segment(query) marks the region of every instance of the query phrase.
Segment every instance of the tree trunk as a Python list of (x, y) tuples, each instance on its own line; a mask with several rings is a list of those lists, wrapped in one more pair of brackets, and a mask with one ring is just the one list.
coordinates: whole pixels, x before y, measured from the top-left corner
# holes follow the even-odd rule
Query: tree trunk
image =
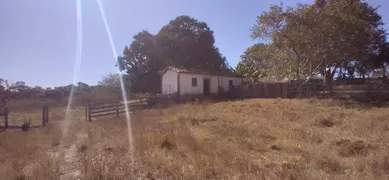
[(341, 66), (339, 72), (338, 77), (341, 77), (338, 79), (342, 79), (343, 77), (343, 68)]
[(327, 71), (326, 69), (325, 80), (325, 84), (326, 90), (330, 91), (331, 93), (333, 90), (333, 79), (331, 75), (331, 71), (329, 68)]
[(326, 68), (325, 73), (325, 84), (326, 90), (331, 92), (332, 94), (333, 90), (333, 78), (335, 74), (335, 70), (336, 70), (338, 66), (335, 66), (332, 72), (331, 73), (331, 68)]
[(299, 97), (302, 97), (303, 93), (303, 84), (301, 80), (299, 80), (298, 82), (299, 86), (299, 89), (298, 87), (299, 91), (298, 90), (299, 93)]
[(300, 78), (300, 66), (298, 66), (297, 73), (297, 77), (298, 87), (298, 91), (299, 95), (297, 96), (302, 97), (303, 93), (303, 84)]
[(386, 83), (386, 66), (384, 66), (383, 69), (383, 83)]

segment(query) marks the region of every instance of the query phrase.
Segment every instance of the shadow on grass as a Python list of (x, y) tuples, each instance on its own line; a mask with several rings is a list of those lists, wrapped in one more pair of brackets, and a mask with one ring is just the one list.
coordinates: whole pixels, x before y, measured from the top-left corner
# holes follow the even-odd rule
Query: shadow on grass
[(389, 93), (375, 93), (368, 96), (366, 94), (362, 93), (348, 93), (346, 94), (339, 94), (335, 95), (332, 99), (338, 100), (345, 103), (346, 107), (356, 105), (367, 108), (371, 108), (376, 107), (376, 108), (385, 107), (389, 105)]
[[(336, 102), (335, 104), (343, 106), (346, 108), (358, 108), (367, 109), (375, 107), (384, 107), (389, 106), (389, 92), (375, 92), (368, 96), (364, 93), (359, 91), (340, 91), (336, 90), (335, 92), (331, 93), (327, 91), (323, 91), (311, 96), (291, 97), (286, 97), (281, 99), (312, 99), (329, 100), (333, 100)], [(131, 107), (132, 112), (133, 111), (145, 109), (166, 109), (174, 106), (178, 106), (186, 104), (203, 104), (223, 102), (230, 101), (241, 101), (249, 99), (277, 99), (282, 97), (250, 97), (245, 95), (241, 96), (219, 96), (216, 95), (212, 96), (195, 96), (176, 98), (178, 99), (172, 98), (156, 99), (152, 104), (144, 106), (139, 106), (139, 108), (135, 108)]]

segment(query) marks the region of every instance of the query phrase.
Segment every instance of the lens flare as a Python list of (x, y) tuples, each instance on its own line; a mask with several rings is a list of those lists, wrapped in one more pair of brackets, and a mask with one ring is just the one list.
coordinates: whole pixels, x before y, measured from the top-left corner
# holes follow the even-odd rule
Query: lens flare
[[(134, 159), (134, 152), (133, 141), (131, 124), (129, 110), (130, 110), (127, 103), (127, 96), (126, 91), (123, 80), (123, 78), (120, 74), (120, 82), (123, 100), (125, 106), (126, 112), (126, 121), (128, 129), (128, 137), (130, 148), (131, 161), (135, 160)], [(108, 22), (106, 18), (103, 6), (101, 2), (101, 0), (96, 0), (99, 7), (100, 13), (101, 15), (105, 26), (112, 50), (113, 56), (116, 62), (118, 56), (116, 50), (113, 40)], [(118, 66), (118, 73), (120, 73), (120, 70)]]
[(73, 86), (77, 83), (78, 75), (78, 74), (80, 70), (80, 66), (82, 58), (82, 43), (83, 37), (82, 39), (83, 33), (82, 35), (83, 30), (82, 21), (82, 4), (81, 0), (76, 0), (76, 4), (77, 16), (76, 15), (77, 21), (77, 33), (76, 52), (76, 57), (74, 70), (73, 79), (73, 83), (69, 97), (67, 106), (66, 110), (64, 126), (62, 127), (64, 132), (64, 136), (67, 133), (69, 122), (70, 124), (69, 120), (71, 116), (71, 114), (70, 110), (72, 105), (72, 101), (74, 94), (75, 90), (75, 86)]

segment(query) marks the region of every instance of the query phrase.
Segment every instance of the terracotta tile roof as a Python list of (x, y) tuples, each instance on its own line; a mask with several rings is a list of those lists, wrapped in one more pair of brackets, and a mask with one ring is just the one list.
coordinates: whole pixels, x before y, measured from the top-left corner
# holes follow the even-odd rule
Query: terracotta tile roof
[(160, 73), (162, 74), (168, 70), (170, 70), (169, 69), (177, 72), (178, 73), (196, 74), (205, 74), (219, 76), (237, 77), (241, 77), (239, 75), (233, 72), (232, 72), (225, 70), (220, 70), (216, 72), (214, 71), (209, 71), (199, 68), (181, 68), (169, 66), (164, 70)]

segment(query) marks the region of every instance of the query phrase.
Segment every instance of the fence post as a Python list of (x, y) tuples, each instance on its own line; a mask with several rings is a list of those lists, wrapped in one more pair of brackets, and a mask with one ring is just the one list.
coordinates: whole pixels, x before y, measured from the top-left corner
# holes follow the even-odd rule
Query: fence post
[(317, 87), (316, 89), (316, 83), (313, 83), (313, 96), (314, 94), (316, 97), (317, 92), (316, 94), (317, 90), (316, 92)]
[(48, 111), (49, 113), (48, 106), (43, 106), (42, 111), (42, 126), (46, 126), (44, 125), (47, 124), (49, 120)]
[(283, 98), (287, 98), (287, 84), (286, 83), (282, 83), (282, 88)]
[(5, 121), (4, 128), (7, 129), (8, 127), (8, 115), (9, 111), (8, 113), (8, 107), (5, 107), (4, 110), (4, 115)]
[(46, 110), (44, 105), (42, 108), (42, 126), (45, 126), (46, 122), (46, 113), (45, 112)]
[(91, 113), (92, 109), (91, 108), (91, 104), (88, 104), (88, 121), (91, 122)]
[(268, 97), (268, 85), (269, 84), (265, 83), (263, 85), (265, 96), (266, 97)]
[(49, 121), (49, 109), (47, 105), (46, 108), (46, 120), (45, 118), (47, 124)]
[(277, 98), (282, 98), (283, 97), (282, 94), (283, 90), (282, 89), (282, 84), (280, 83), (275, 83), (277, 84), (276, 88), (277, 86)]
[(119, 103), (121, 102), (117, 102), (116, 105), (116, 109), (117, 117), (119, 117)]
[(373, 88), (371, 83), (370, 82), (370, 78), (367, 78), (367, 83), (365, 89), (365, 95), (369, 97), (371, 95), (372, 89)]
[(85, 111), (85, 121), (88, 121), (88, 104), (86, 104), (84, 105)]

